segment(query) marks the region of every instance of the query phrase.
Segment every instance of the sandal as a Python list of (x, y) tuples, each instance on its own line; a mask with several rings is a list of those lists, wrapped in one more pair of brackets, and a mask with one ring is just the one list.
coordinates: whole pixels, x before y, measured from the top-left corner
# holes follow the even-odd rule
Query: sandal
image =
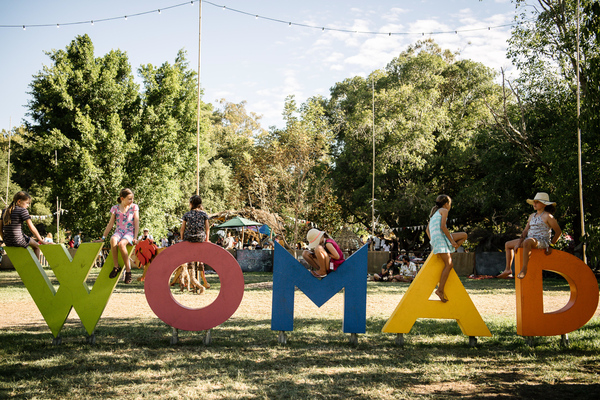
[(132, 281), (132, 276), (131, 272), (126, 272), (125, 274), (125, 278), (124, 283), (126, 284), (130, 284)]
[(122, 267), (118, 268), (119, 267), (114, 267), (112, 271), (110, 272), (109, 277), (111, 279), (112, 279), (120, 275), (121, 270), (122, 272)]
[(310, 271), (310, 272), (314, 277), (318, 279), (322, 279), (323, 278), (327, 276), (325, 275), (321, 275), (317, 272), (313, 270)]

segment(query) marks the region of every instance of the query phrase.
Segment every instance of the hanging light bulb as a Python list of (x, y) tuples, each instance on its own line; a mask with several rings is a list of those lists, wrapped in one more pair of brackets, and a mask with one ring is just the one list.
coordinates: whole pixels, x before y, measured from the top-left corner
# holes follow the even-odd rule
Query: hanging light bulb
[(57, 24), (57, 28), (60, 28), (60, 26), (61, 25)]
[(190, 2), (192, 7), (194, 5), (194, 1), (193, 1)]
[(92, 19), (91, 21), (91, 25), (93, 26), (94, 25), (94, 21)]
[(26, 30), (26, 28), (24, 24), (23, 26), (23, 30)]
[(124, 18), (126, 21), (128, 19), (126, 15), (125, 14)]
[(158, 8), (158, 13), (161, 14), (161, 10), (159, 9)]

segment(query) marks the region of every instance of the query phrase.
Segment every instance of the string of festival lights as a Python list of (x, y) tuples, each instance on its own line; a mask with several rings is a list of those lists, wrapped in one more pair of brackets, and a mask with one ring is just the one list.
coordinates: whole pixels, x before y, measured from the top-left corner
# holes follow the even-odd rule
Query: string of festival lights
[(256, 19), (260, 19), (287, 25), (324, 31), (357, 34), (390, 36), (407, 35), (430, 35), (453, 34), (490, 30), (519, 25), (531, 21), (516, 21), (512, 23), (477, 28), (463, 29), (457, 29), (445, 31), (417, 32), (388, 32), (366, 31), (336, 28), (299, 23), (260, 15), (229, 7), (204, 0), (194, 0), (156, 9), (120, 16), (98, 19), (94, 19), (74, 22), (58, 23), (34, 24), (0, 25), (0, 28), (20, 28), (24, 30), (28, 28), (41, 28), (80, 25), (100, 23), (118, 20), (127, 20), (131, 18), (139, 17), (157, 13), (160, 14), (165, 11), (185, 6), (193, 5), (201, 2), (218, 8), (252, 17)]

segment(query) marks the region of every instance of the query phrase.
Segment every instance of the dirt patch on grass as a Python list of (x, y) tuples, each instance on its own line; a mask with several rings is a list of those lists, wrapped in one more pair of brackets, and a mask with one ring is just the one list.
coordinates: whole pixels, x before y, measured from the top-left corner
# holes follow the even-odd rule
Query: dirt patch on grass
[[(147, 303), (142, 283), (135, 281), (130, 285), (119, 284), (109, 300), (101, 318), (157, 318)], [(8, 329), (18, 327), (47, 326), (33, 299), (24, 300), (20, 295), (18, 299), (4, 298), (0, 303), (0, 329)], [(272, 297), (272, 281), (245, 284), (245, 289), (254, 289), (245, 292), (243, 300), (234, 316), (256, 318), (270, 318)], [(504, 294), (472, 294), (471, 298), (475, 306), (484, 319), (488, 316), (504, 316), (516, 318), (516, 297)], [(303, 293), (296, 290), (295, 302), (296, 317), (312, 317), (318, 314), (333, 314), (334, 318), (343, 316), (344, 295), (340, 292), (319, 308)], [(386, 293), (367, 293), (367, 317), (389, 317), (397, 306), (403, 296), (400, 287), (391, 287)], [(201, 308), (209, 305), (218, 296), (219, 290), (211, 287), (203, 296), (190, 293), (174, 293), (175, 299), (182, 305), (192, 308)], [(568, 292), (554, 292), (544, 296), (544, 312), (554, 311), (566, 306), (570, 296)], [(75, 310), (72, 309), (65, 326), (81, 324)], [(596, 310), (595, 316), (600, 316), (600, 305)]]

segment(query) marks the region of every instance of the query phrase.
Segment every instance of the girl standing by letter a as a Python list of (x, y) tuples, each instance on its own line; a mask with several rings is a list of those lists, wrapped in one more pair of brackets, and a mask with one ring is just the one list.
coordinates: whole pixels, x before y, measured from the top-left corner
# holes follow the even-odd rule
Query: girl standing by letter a
[(426, 232), (430, 240), (432, 248), (432, 254), (439, 254), (445, 265), (440, 278), (438, 288), (435, 292), (443, 303), (448, 299), (445, 297), (444, 290), (446, 282), (453, 265), (451, 254), (457, 248), (467, 239), (467, 234), (463, 232), (450, 234), (446, 224), (448, 213), (451, 207), (451, 198), (446, 195), (440, 195), (436, 198), (435, 205), (431, 211), (429, 223)]
[(122, 270), (118, 263), (118, 251), (120, 251), (124, 262), (125, 270), (125, 283), (128, 284), (132, 281), (129, 256), (126, 246), (129, 244), (133, 245), (137, 243), (137, 239), (139, 231), (139, 209), (138, 205), (133, 203), (134, 195), (131, 189), (122, 189), (116, 201), (120, 204), (115, 205), (110, 209), (111, 217), (102, 237), (102, 241), (109, 234), (116, 220), (116, 225), (115, 232), (110, 240), (111, 251), (113, 256), (114, 267), (109, 276), (111, 279), (119, 276)]

